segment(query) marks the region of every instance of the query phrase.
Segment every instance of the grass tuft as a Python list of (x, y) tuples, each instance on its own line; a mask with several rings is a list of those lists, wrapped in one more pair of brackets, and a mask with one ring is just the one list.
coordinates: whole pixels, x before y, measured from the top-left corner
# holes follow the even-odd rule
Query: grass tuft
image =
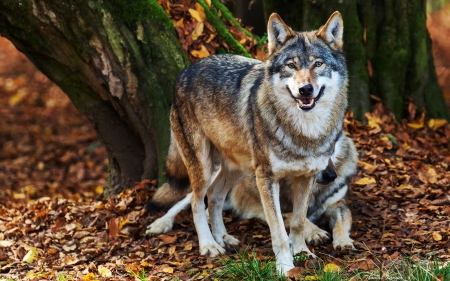
[(242, 253), (238, 253), (238, 259), (229, 258), (223, 261), (224, 265), (221, 270), (213, 275), (213, 278), (219, 280), (231, 280), (254, 281), (268, 280), (279, 281), (284, 281), (287, 279), (278, 273), (275, 260), (273, 258), (266, 260), (261, 260), (257, 258), (257, 253), (253, 250), (250, 254), (247, 248)]

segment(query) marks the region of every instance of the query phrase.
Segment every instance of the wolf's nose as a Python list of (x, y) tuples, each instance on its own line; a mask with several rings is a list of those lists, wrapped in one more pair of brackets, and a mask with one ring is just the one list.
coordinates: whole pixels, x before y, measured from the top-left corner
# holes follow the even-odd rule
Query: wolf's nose
[(304, 86), (299, 89), (300, 94), (303, 96), (311, 96), (313, 93), (313, 86), (310, 84), (308, 84)]

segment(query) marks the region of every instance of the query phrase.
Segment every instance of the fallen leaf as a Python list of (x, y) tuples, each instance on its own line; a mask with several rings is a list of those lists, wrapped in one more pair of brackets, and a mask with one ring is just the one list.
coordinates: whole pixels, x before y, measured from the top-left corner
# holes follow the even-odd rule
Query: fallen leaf
[(438, 232), (433, 232), (432, 235), (434, 241), (441, 241), (442, 239), (442, 235)]
[(102, 265), (99, 265), (97, 269), (99, 274), (103, 277), (112, 277), (112, 273), (111, 270)]
[(0, 243), (0, 247), (9, 247), (14, 244), (14, 241), (8, 240), (1, 240)]
[(367, 185), (372, 183), (376, 183), (376, 180), (373, 178), (369, 178), (365, 177), (367, 178), (362, 178), (355, 182), (353, 182), (353, 184), (358, 185)]
[(202, 22), (203, 22), (203, 20), (198, 11), (193, 9), (189, 9), (188, 11), (192, 17), (196, 19), (199, 23)]
[(408, 123), (407, 126), (414, 129), (420, 129), (424, 127), (424, 125), (422, 124), (412, 123)]
[(158, 238), (160, 238), (164, 243), (169, 244), (175, 243), (177, 239), (177, 236), (169, 236), (164, 234), (160, 234), (159, 236), (158, 234)]
[(38, 252), (36, 248), (34, 247), (32, 247), (27, 253), (22, 260), (23, 261), (28, 263), (32, 263), (37, 258), (38, 254)]
[(329, 263), (327, 264), (326, 264), (323, 270), (325, 272), (333, 272), (337, 273), (341, 271), (341, 267), (340, 267), (337, 265), (333, 263)]
[(163, 272), (171, 274), (173, 274), (174, 270), (174, 268), (169, 266), (170, 267), (167, 267), (163, 268)]

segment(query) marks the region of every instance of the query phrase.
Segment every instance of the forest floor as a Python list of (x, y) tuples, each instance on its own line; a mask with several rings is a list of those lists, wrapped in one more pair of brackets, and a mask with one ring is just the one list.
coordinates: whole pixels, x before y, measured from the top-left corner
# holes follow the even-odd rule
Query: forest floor
[[(147, 214), (144, 209), (145, 202), (151, 197), (156, 187), (149, 181), (137, 182), (135, 188), (105, 200), (101, 195), (107, 180), (107, 160), (106, 153), (88, 120), (76, 111), (69, 99), (44, 76), (35, 69), (6, 39), (0, 39), (0, 280), (136, 280), (131, 274), (144, 271), (149, 280), (173, 280), (174, 276), (181, 280), (213, 280), (212, 274), (220, 270), (223, 259), (199, 256), (197, 237), (190, 212), (183, 212), (177, 216), (173, 230), (163, 235), (150, 238), (145, 237), (146, 226), (165, 213)], [(346, 131), (356, 144), (359, 155), (358, 173), (352, 179), (349, 201), (353, 216), (351, 236), (355, 241), (356, 251), (335, 251), (330, 243), (312, 249), (324, 263), (340, 264), (349, 272), (363, 269), (372, 272), (382, 269), (392, 261), (406, 257), (418, 260), (435, 259), (450, 260), (450, 125), (442, 120), (424, 119), (424, 113), (412, 104), (408, 106), (409, 118), (399, 122), (378, 102), (371, 113), (366, 113), (367, 125), (355, 121), (349, 113), (345, 123)], [(268, 225), (256, 219), (240, 220), (227, 212), (225, 218), (227, 230), (241, 241), (241, 249), (252, 248), (260, 260), (273, 256)], [(298, 262), (299, 268), (309, 267), (311, 263)], [(228, 250), (228, 257), (237, 257), (236, 251)], [(215, 50), (202, 50), (208, 54)], [(199, 54), (187, 49), (194, 56)], [(187, 41), (184, 48), (191, 46)]]

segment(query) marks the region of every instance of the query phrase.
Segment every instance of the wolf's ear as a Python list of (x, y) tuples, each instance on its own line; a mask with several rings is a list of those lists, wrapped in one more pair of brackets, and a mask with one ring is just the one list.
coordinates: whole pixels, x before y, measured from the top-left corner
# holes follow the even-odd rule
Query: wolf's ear
[(336, 10), (330, 17), (326, 23), (326, 24), (321, 27), (316, 34), (320, 38), (326, 42), (330, 47), (338, 50), (342, 50), (343, 46), (343, 22), (341, 14)]
[(269, 54), (273, 53), (279, 47), (288, 40), (287, 39), (295, 34), (291, 28), (287, 26), (278, 14), (272, 13), (269, 19), (268, 24), (268, 50)]

